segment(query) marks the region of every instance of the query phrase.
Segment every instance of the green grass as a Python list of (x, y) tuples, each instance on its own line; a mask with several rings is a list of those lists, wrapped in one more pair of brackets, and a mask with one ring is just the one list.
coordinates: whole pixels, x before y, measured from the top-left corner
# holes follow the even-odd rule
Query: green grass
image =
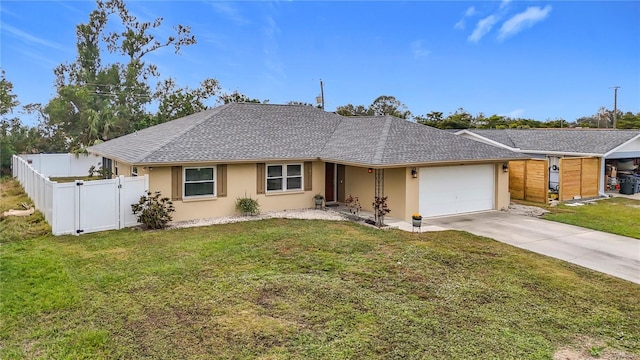
[(104, 179), (98, 176), (76, 176), (74, 177), (51, 177), (50, 180), (53, 181), (60, 183), (75, 182), (76, 180), (91, 181), (101, 180)]
[[(0, 218), (0, 242), (4, 243), (47, 234), (51, 233), (51, 228), (46, 222), (42, 214), (38, 210), (33, 215), (26, 217), (14, 217)], [(8, 177), (0, 178), (0, 215), (4, 212), (11, 209), (22, 210), (21, 204), (25, 203), (30, 206), (34, 206), (32, 202), (24, 192), (18, 182)]]
[(27, 235), (21, 240), (0, 243), (0, 359), (131, 359), (244, 358), (295, 359), (325, 358), (551, 359), (555, 351), (569, 345), (587, 356), (595, 350), (604, 358), (610, 351), (640, 357), (640, 286), (466, 233), (453, 231), (416, 234), (390, 230), (382, 231), (352, 223), (277, 219), (197, 228), (144, 232), (131, 229), (74, 236)]
[(563, 205), (553, 208), (548, 208), (551, 212), (544, 215), (545, 219), (579, 226), (592, 229), (611, 233), (640, 239), (640, 201), (618, 197), (601, 200), (588, 205), (572, 207)]

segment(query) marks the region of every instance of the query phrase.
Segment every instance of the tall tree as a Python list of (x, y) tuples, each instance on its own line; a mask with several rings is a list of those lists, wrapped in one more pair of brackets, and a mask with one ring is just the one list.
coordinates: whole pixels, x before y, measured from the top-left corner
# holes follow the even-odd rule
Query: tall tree
[(411, 113), (405, 105), (394, 97), (392, 96), (382, 95), (377, 98), (367, 107), (360, 105), (355, 105), (349, 104), (336, 107), (336, 113), (345, 116), (382, 116), (387, 115), (399, 117), (405, 119), (409, 118)]
[(346, 104), (348, 105), (344, 105), (336, 107), (336, 113), (340, 115), (347, 116), (372, 116), (373, 114), (369, 109), (362, 105), (355, 106), (351, 104)]
[[(123, 0), (96, 0), (97, 8), (90, 13), (88, 23), (77, 25), (77, 56), (75, 62), (62, 64), (55, 69), (57, 94), (42, 110), (49, 129), (62, 133), (61, 137), (70, 139), (65, 150), (81, 149), (98, 141), (110, 139), (156, 123), (162, 122), (206, 108), (204, 101), (218, 91), (217, 80), (207, 78), (198, 89), (179, 88), (172, 79), (161, 80), (157, 65), (147, 62), (148, 55), (162, 48), (172, 47), (177, 55), (183, 47), (195, 44), (196, 40), (187, 26), (177, 25), (174, 29), (173, 34), (161, 39), (156, 35), (163, 22), (162, 17), (149, 22), (139, 20), (129, 12)], [(158, 102), (159, 110), (155, 115), (148, 113), (154, 100)], [(112, 63), (102, 64), (105, 50), (109, 59), (118, 59)], [(160, 79), (153, 86), (152, 79)]]
[(369, 107), (369, 111), (378, 116), (388, 115), (406, 119), (412, 114), (405, 105), (393, 96), (382, 95), (375, 99)]
[(640, 129), (640, 112), (634, 114), (631, 112), (626, 112), (618, 118), (616, 127), (619, 129)]
[(243, 94), (236, 90), (235, 92), (229, 93), (220, 94), (218, 97), (218, 102), (223, 104), (234, 103), (265, 103), (265, 104), (269, 102), (269, 100), (265, 100), (261, 102), (259, 99), (253, 99)]
[(138, 127), (140, 128), (164, 122), (181, 117), (205, 110), (208, 108), (205, 102), (208, 98), (215, 95), (220, 89), (218, 82), (214, 79), (207, 79), (200, 84), (200, 87), (193, 89), (187, 87), (179, 88), (173, 79), (169, 78), (158, 86), (155, 97), (159, 100), (159, 108), (154, 120), (153, 124), (143, 124), (143, 127), (139, 122)]
[(9, 174), (11, 166), (11, 157), (15, 154), (33, 152), (36, 148), (35, 144), (39, 138), (36, 130), (23, 125), (17, 116), (13, 116), (14, 110), (20, 104), (16, 95), (13, 91), (13, 84), (6, 78), (4, 70), (0, 70), (0, 174)]
[(441, 129), (463, 129), (472, 128), (473, 116), (468, 112), (462, 108), (460, 108), (448, 116), (442, 121)]
[(11, 165), (11, 156), (15, 154), (15, 149), (11, 139), (12, 131), (11, 120), (7, 119), (5, 116), (13, 112), (14, 107), (18, 106), (17, 96), (13, 92), (13, 84), (5, 78), (5, 70), (1, 69), (0, 72), (0, 174), (7, 172)]
[(442, 124), (443, 119), (444, 120), (442, 112), (434, 111), (433, 111), (423, 116), (415, 116), (414, 119), (416, 122), (421, 124), (430, 126), (432, 127), (441, 128)]
[(13, 92), (13, 84), (7, 80), (4, 69), (0, 69), (0, 116), (4, 117), (6, 115), (12, 112), (14, 108), (18, 106), (19, 104), (17, 97)]

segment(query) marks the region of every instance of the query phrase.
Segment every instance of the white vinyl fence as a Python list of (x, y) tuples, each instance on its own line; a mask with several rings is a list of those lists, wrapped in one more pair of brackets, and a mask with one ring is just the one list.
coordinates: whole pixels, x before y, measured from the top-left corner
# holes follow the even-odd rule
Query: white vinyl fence
[(90, 167), (94, 166), (96, 170), (102, 166), (102, 158), (92, 154), (87, 155), (83, 154), (78, 155), (72, 154), (66, 154), (22, 154), (18, 156), (26, 161), (34, 170), (43, 175), (49, 177), (88, 176)]
[[(46, 220), (51, 226), (53, 235), (78, 234), (131, 227), (139, 224), (131, 209), (131, 204), (137, 203), (141, 196), (145, 194), (149, 187), (149, 176), (129, 177), (120, 176), (114, 179), (90, 181), (77, 181), (69, 183), (56, 183), (37, 171), (23, 157), (13, 156), (12, 161), (13, 176), (19, 181), (37, 209), (43, 213)], [(47, 154), (40, 154), (40, 164), (48, 163)], [(74, 174), (62, 174), (57, 171), (56, 176), (77, 176)], [(54, 161), (59, 158), (55, 153)], [(73, 169), (75, 164), (68, 168)], [(84, 175), (88, 175), (88, 169)]]

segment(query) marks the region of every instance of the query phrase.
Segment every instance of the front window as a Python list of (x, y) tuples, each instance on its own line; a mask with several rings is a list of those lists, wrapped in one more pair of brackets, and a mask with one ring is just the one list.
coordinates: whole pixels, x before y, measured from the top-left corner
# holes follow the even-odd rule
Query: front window
[(267, 165), (266, 189), (270, 192), (302, 190), (302, 164), (290, 164), (286, 165)]
[(215, 167), (204, 167), (200, 168), (184, 168), (184, 197), (210, 197), (215, 196)]

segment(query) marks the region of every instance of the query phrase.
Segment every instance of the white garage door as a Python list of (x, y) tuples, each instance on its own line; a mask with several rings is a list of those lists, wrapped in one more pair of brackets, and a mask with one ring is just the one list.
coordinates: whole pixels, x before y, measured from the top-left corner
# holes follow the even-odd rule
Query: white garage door
[(494, 209), (495, 189), (495, 168), (493, 164), (485, 164), (481, 165), (473, 165), (453, 166), (420, 168), (419, 177), (419, 204), (420, 212), (423, 216), (428, 217), (457, 214)]

